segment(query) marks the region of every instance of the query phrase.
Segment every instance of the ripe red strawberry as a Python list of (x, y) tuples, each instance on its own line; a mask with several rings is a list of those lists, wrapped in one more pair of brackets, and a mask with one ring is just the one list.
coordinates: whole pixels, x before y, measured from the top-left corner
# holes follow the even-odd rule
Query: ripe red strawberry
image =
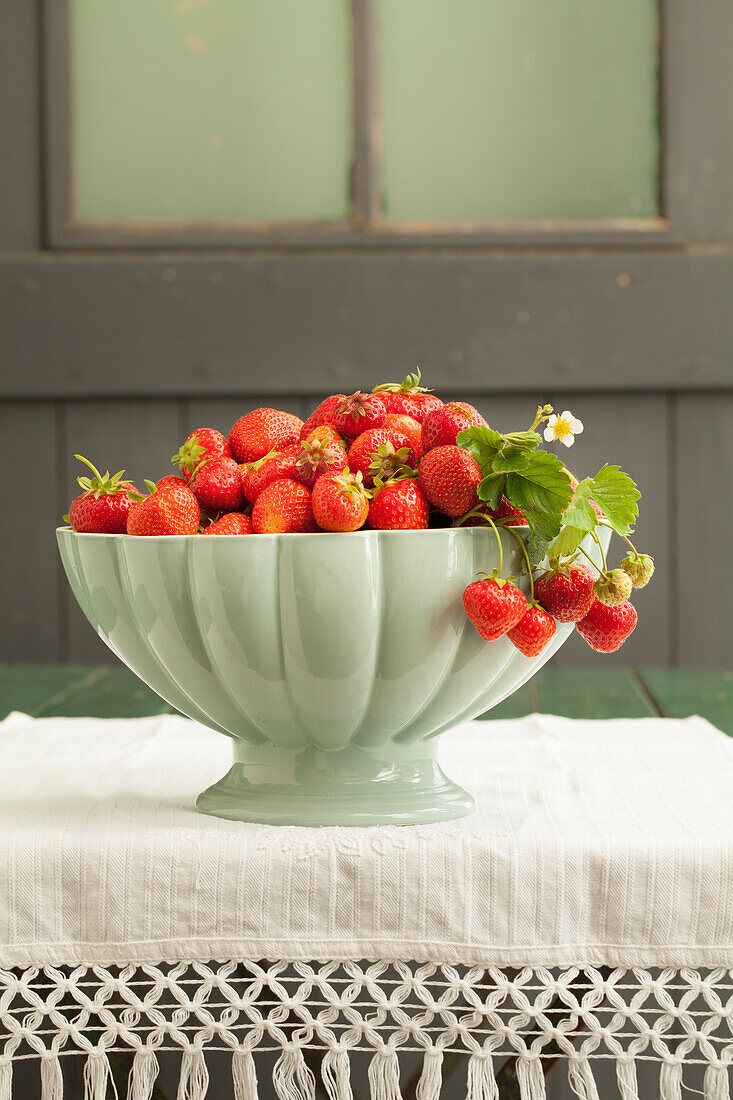
[(526, 657), (534, 657), (539, 655), (553, 637), (556, 631), (556, 624), (554, 618), (537, 604), (533, 604), (528, 609), (518, 624), (508, 632), (508, 638)]
[(478, 504), (477, 488), (483, 476), (479, 465), (468, 452), (455, 445), (435, 447), (421, 458), (418, 470), (419, 482), (426, 497), (432, 504), (447, 515), (455, 517), (462, 515)]
[(526, 518), (521, 511), (510, 504), (505, 496), (503, 497), (498, 510), (493, 510), (486, 506), (482, 508), (481, 514), (469, 517), (462, 525), (467, 527), (480, 526), (485, 526), (487, 521), (482, 516), (487, 515), (496, 523), (500, 522), (505, 526), (527, 526)]
[(340, 433), (352, 439), (369, 429), (382, 427), (386, 417), (386, 409), (380, 397), (373, 394), (357, 392), (345, 398), (338, 404), (332, 417), (332, 424)]
[(312, 501), (314, 517), (319, 526), (324, 530), (338, 532), (349, 532), (357, 530), (363, 526), (369, 513), (369, 498), (365, 490), (361, 474), (345, 473), (320, 476), (313, 490)]
[(77, 480), (84, 492), (73, 500), (70, 506), (68, 516), (63, 517), (77, 533), (93, 533), (118, 534), (125, 532), (128, 512), (134, 503), (128, 493), (137, 491), (130, 481), (122, 481), (123, 469), (111, 477), (108, 471), (103, 475), (86, 459), (79, 455), (74, 456), (87, 465), (93, 473), (93, 477), (80, 476)]
[(535, 584), (535, 598), (555, 619), (562, 623), (578, 622), (588, 613), (595, 599), (594, 586), (595, 577), (588, 567), (579, 563), (573, 563), (567, 566), (558, 567), (543, 575)]
[(372, 528), (383, 530), (404, 529), (427, 529), (430, 513), (429, 504), (416, 479), (403, 479), (385, 483), (382, 487), (377, 489), (369, 507), (369, 522)]
[(486, 421), (472, 405), (464, 402), (451, 402), (431, 411), (426, 418), (422, 426), (422, 439), (423, 449), (425, 453), (438, 446), (455, 445), (458, 433), (463, 430), (476, 425), (486, 425)]
[(304, 439), (312, 432), (314, 428), (323, 425), (333, 423), (333, 416), (337, 408), (345, 399), (346, 395), (342, 394), (337, 394), (329, 397), (320, 403), (311, 415), (306, 420), (301, 429), (300, 439)]
[(200, 510), (198, 500), (187, 486), (168, 486), (161, 490), (157, 490), (141, 502), (133, 504), (127, 518), (127, 533), (136, 536), (152, 536), (194, 534), (198, 532), (200, 521)]
[(221, 517), (221, 518), (204, 529), (201, 533), (209, 535), (246, 535), (252, 533), (252, 524), (250, 518), (242, 513), (231, 512)]
[(365, 485), (372, 486), (375, 477), (379, 477), (382, 481), (386, 481), (403, 467), (413, 467), (415, 463), (415, 454), (407, 435), (393, 428), (386, 427), (364, 431), (352, 444), (348, 453), (348, 465), (352, 472), (362, 474)]
[(180, 448), (178, 453), (172, 457), (171, 462), (179, 465), (182, 474), (186, 481), (190, 480), (196, 468), (201, 462), (223, 457), (230, 458), (231, 452), (227, 439), (217, 430), (210, 428), (198, 428), (191, 433)]
[(252, 513), (252, 525), (254, 534), (265, 534), (301, 532), (311, 532), (317, 530), (313, 514), (311, 493), (308, 488), (291, 479), (281, 479), (272, 483), (258, 495)]
[(385, 419), (384, 430), (396, 430), (406, 435), (414, 452), (416, 461), (422, 457), (423, 452), (421, 434), (421, 424), (411, 416), (388, 412)]
[(384, 404), (388, 414), (407, 415), (422, 425), (429, 412), (442, 406), (443, 402), (434, 395), (419, 385), (420, 379), (420, 372), (418, 368), (414, 374), (408, 374), (402, 383), (386, 383), (375, 387), (373, 392), (379, 395)]
[(516, 626), (527, 611), (527, 601), (520, 589), (510, 582), (492, 577), (476, 581), (466, 587), (463, 594), (464, 607), (469, 618), (485, 641), (495, 640), (506, 634)]
[(232, 458), (220, 458), (205, 462), (198, 467), (190, 483), (190, 487), (202, 508), (209, 512), (226, 512), (235, 511), (241, 507), (244, 502), (244, 497), (239, 467)]
[(610, 608), (598, 600), (594, 600), (593, 604), (585, 617), (577, 623), (578, 631), (595, 651), (607, 653), (617, 651), (637, 625), (637, 612), (629, 600)]
[(311, 489), (324, 474), (335, 474), (343, 472), (347, 468), (348, 458), (341, 435), (331, 425), (321, 425), (312, 430), (301, 443), (297, 450), (293, 477)]
[(302, 427), (302, 421), (291, 414), (270, 408), (259, 408), (236, 420), (229, 434), (229, 443), (233, 457), (239, 463), (252, 462), (264, 457), (272, 450), (290, 445), (298, 441)]
[(166, 475), (157, 481), (156, 490), (161, 490), (169, 487), (186, 486), (188, 481), (183, 477), (176, 475)]
[(300, 450), (300, 444), (295, 443), (278, 450), (274, 450), (258, 461), (240, 466), (239, 470), (243, 492), (245, 497), (250, 503), (254, 503), (261, 492), (275, 481), (284, 478), (294, 478), (296, 474), (296, 460)]

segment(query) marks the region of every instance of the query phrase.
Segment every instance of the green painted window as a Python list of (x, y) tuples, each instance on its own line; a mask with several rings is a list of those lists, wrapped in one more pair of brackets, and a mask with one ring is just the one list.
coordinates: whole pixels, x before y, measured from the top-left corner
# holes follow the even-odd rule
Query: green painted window
[[(80, 224), (152, 225), (346, 222), (353, 216), (349, 183), (355, 144), (351, 6), (364, 0), (70, 0), (71, 69), (71, 165), (73, 220)], [(380, 151), (377, 208), (384, 223), (467, 224), (572, 219), (637, 218), (658, 213), (657, 0), (376, 0), (379, 114), (370, 130)]]
[(342, 0), (71, 0), (73, 174), (75, 218), (81, 222), (315, 222), (349, 217), (349, 174), (352, 155), (351, 50), (349, 9)]
[(657, 12), (655, 0), (378, 0), (384, 135), (382, 205), (388, 221), (481, 222), (650, 216), (657, 212), (658, 143), (657, 106)]

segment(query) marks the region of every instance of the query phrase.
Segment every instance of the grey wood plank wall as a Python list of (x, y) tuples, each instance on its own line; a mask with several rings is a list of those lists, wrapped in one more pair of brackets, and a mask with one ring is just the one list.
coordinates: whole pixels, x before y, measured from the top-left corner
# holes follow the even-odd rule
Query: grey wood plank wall
[[(563, 453), (577, 474), (594, 473), (603, 461), (616, 461), (636, 476), (644, 493), (637, 542), (656, 556), (658, 570), (654, 583), (634, 597), (640, 615), (637, 631), (620, 653), (606, 658), (592, 653), (579, 637), (568, 642), (555, 659), (565, 665), (632, 664), (723, 666), (733, 664), (733, 589), (726, 577), (733, 530), (729, 513), (719, 502), (729, 499), (733, 473), (733, 447), (728, 426), (733, 422), (733, 393), (645, 393), (629, 395), (577, 392), (556, 395), (549, 391), (533, 395), (474, 393), (466, 395), (498, 428), (524, 427), (533, 414), (535, 401), (552, 400), (558, 408), (571, 408), (587, 425), (572, 452)], [(170, 457), (179, 441), (194, 427), (210, 424), (226, 432), (237, 416), (258, 405), (271, 404), (306, 416), (316, 399), (263, 394), (246, 398), (25, 401), (0, 403), (0, 431), (13, 459), (22, 459), (28, 491), (15, 490), (5, 512), (10, 529), (0, 580), (5, 629), (0, 634), (0, 660), (103, 661), (113, 659), (80, 614), (58, 563), (53, 532), (73, 495), (80, 467), (73, 457), (75, 451), (112, 470), (122, 467), (137, 481), (171, 471)], [(709, 472), (703, 480), (697, 475), (701, 461)]]

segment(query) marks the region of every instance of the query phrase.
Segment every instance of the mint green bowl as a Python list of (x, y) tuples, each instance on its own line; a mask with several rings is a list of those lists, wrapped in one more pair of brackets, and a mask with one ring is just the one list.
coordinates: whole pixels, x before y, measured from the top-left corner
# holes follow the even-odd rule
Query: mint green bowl
[[(481, 570), (489, 572), (499, 563), (496, 539), (491, 529), (473, 528), (301, 535), (140, 537), (82, 534), (60, 527), (57, 534), (62, 559), (72, 590), (90, 623), (113, 652), (159, 695), (182, 713), (233, 738), (233, 765), (228, 774), (198, 797), (197, 808), (207, 813), (245, 821), (308, 825), (354, 825), (431, 822), (463, 816), (472, 810), (473, 798), (444, 775), (435, 758), (438, 736), (455, 724), (485, 712), (520, 687), (561, 645), (573, 628), (559, 626), (553, 641), (537, 659), (525, 658), (506, 638), (487, 644), (465, 616), (461, 593)], [(520, 575), (522, 557), (515, 537), (503, 531), (504, 575)]]

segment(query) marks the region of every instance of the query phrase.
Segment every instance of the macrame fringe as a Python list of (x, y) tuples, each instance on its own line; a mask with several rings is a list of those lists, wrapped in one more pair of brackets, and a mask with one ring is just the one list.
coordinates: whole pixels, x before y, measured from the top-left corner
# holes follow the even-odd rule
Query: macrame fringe
[(683, 1068), (681, 1062), (663, 1062), (660, 1068), (660, 1100), (682, 1100), (682, 1090)]
[(40, 1066), (41, 1092), (41, 1100), (63, 1100), (63, 1079), (60, 1062), (58, 1055), (52, 1054), (42, 1058)]
[(350, 1078), (350, 1068), (349, 1053), (347, 1049), (326, 1050), (323, 1057), (321, 1067), (321, 1073), (325, 1089), (330, 1100), (353, 1100), (353, 1095)]
[(128, 1082), (128, 1089), (127, 1100), (151, 1100), (155, 1084), (159, 1071), (159, 1065), (154, 1051), (147, 1049), (138, 1049), (135, 1054)]
[(729, 1070), (727, 1066), (719, 1065), (711, 1065), (707, 1067), (704, 1076), (704, 1094), (705, 1100), (729, 1100), (730, 1096)]
[(617, 1061), (617, 1080), (619, 1091), (621, 1095), (621, 1100), (639, 1100), (636, 1066), (633, 1058), (624, 1058)]
[(545, 1078), (540, 1058), (528, 1058), (520, 1057), (517, 1062), (516, 1072), (520, 1090), (521, 1100), (545, 1100), (546, 1094)]
[(202, 1050), (188, 1050), (183, 1052), (182, 1057), (177, 1100), (204, 1100), (209, 1084), (209, 1075)]
[[(582, 1100), (599, 1100), (599, 1094), (589, 1059), (585, 1057), (579, 1057), (570, 1059), (568, 1067), (568, 1078), (571, 1091)], [(665, 1100), (661, 1096), (659, 1100)]]
[(84, 1088), (84, 1100), (106, 1100), (107, 1090), (110, 1074), (110, 1066), (107, 1056), (103, 1051), (95, 1050), (88, 1055), (84, 1068), (83, 1076)]
[(499, 1100), (499, 1090), (495, 1079), (492, 1054), (488, 1050), (481, 1053), (473, 1053), (469, 1059), (467, 1070), (467, 1100)]
[(232, 1071), (234, 1100), (258, 1100), (258, 1085), (254, 1059), (250, 1050), (234, 1050), (232, 1058)]
[(12, 1062), (8, 1059), (4, 1060), (0, 1060), (0, 1100), (12, 1100)]
[(273, 1072), (273, 1085), (280, 1100), (315, 1100), (316, 1086), (315, 1078), (312, 1072), (306, 1064), (301, 1049), (293, 1045), (285, 1049), (275, 1065)]
[(430, 1048), (425, 1051), (422, 1072), (416, 1088), (416, 1100), (439, 1100), (441, 1091), (442, 1079), (443, 1051), (437, 1048)]
[(370, 1063), (368, 1073), (371, 1100), (401, 1100), (399, 1062), (397, 1052), (393, 1051), (380, 1051), (375, 1054)]

